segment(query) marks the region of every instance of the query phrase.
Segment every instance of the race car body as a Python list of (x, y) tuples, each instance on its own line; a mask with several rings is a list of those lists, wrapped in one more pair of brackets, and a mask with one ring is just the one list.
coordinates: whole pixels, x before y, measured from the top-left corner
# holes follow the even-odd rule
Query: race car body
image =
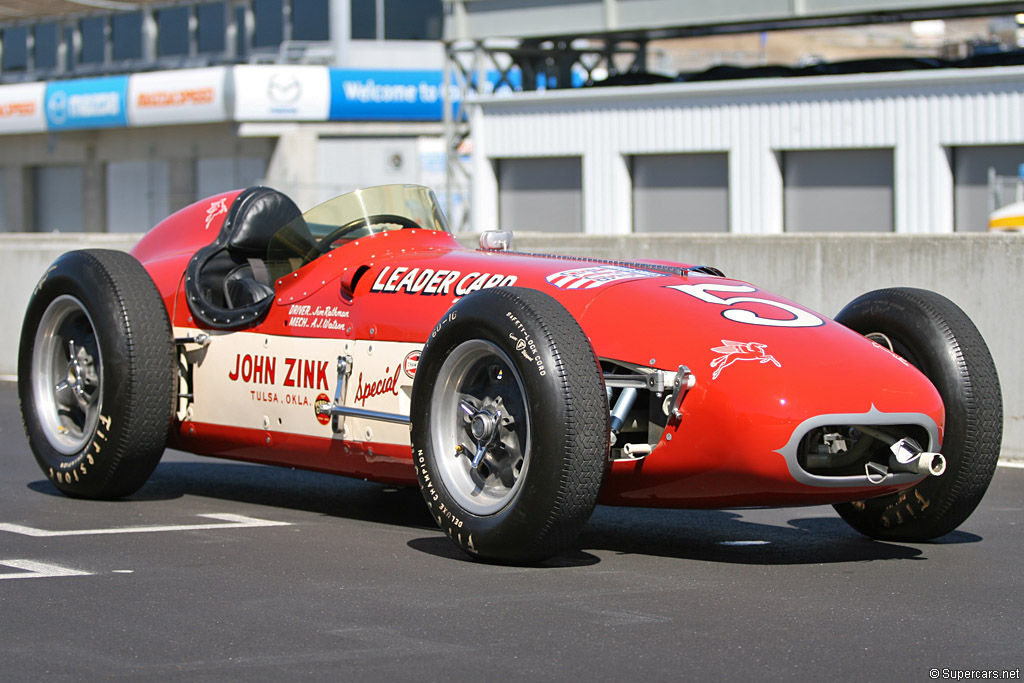
[[(71, 494), (105, 497), (129, 493), (144, 482), (160, 453), (101, 467), (114, 413), (140, 399), (108, 392), (110, 381), (137, 384), (161, 408), (150, 422), (125, 428), (123, 450), (134, 432), (166, 424), (163, 444), (200, 454), (309, 469), (420, 487), (435, 520), (463, 550), (483, 560), (537, 562), (570, 544), (596, 503), (675, 507), (726, 507), (833, 503), (853, 526), (873, 536), (921, 538), (944, 534), (966, 519), (983, 494), (999, 451), (1001, 403), (995, 369), (976, 329), (952, 303), (927, 291), (897, 289), (865, 295), (833, 320), (707, 266), (566, 258), (494, 248), (466, 249), (453, 238), (430, 190), (414, 186), (385, 186), (342, 195), (301, 215), (287, 197), (265, 187), (220, 194), (181, 210), (151, 230), (131, 253), (140, 266), (131, 278), (151, 280), (156, 291), (146, 302), (103, 304), (104, 281), (117, 293), (123, 259), (87, 251), (61, 258), (40, 284), (23, 329), (21, 380), (30, 443), (51, 480)], [(160, 352), (135, 364), (165, 367), (159, 378), (112, 380), (107, 347), (159, 346)], [(163, 342), (132, 343), (131, 321), (116, 325), (96, 321), (103, 316), (126, 319), (142, 316)], [(985, 480), (965, 497), (955, 479)], [(105, 343), (108, 326), (130, 330)], [(88, 285), (66, 281), (88, 275)]]

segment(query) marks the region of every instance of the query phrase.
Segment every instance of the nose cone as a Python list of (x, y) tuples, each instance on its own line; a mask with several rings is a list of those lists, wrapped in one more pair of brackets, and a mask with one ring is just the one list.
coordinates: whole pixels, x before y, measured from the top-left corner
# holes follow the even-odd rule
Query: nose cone
[[(666, 312), (655, 327), (658, 331), (595, 347), (600, 357), (621, 359), (669, 370), (685, 364), (696, 377), (696, 384), (681, 403), (682, 419), (670, 421), (658, 445), (642, 465), (642, 470), (660, 481), (641, 495), (679, 497), (688, 506), (701, 499), (709, 506), (837, 502), (848, 495), (850, 500), (886, 492), (869, 482), (864, 468), (874, 449), (889, 447), (858, 430), (857, 426), (878, 427), (897, 438), (912, 437), (928, 450), (939, 450), (944, 414), (941, 398), (931, 382), (908, 362), (875, 343), (824, 317), (762, 291), (740, 291), (742, 298), (721, 296), (721, 289), (703, 293), (730, 303), (716, 303), (665, 286), (647, 289), (644, 301)], [(900, 488), (916, 480), (912, 475), (889, 475), (883, 486)], [(714, 286), (754, 289), (744, 283), (718, 279)], [(626, 286), (603, 296), (623, 297)], [(637, 310), (636, 292), (627, 310)]]

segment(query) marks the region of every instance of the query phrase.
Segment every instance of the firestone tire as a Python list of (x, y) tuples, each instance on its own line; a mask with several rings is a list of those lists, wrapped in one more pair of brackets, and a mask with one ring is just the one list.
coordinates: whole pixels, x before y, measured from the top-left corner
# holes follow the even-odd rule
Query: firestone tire
[(128, 253), (106, 250), (72, 251), (58, 258), (39, 282), (27, 308), (20, 341), (18, 388), (24, 427), (34, 456), (45, 474), (60, 491), (77, 498), (112, 499), (131, 495), (147, 481), (165, 449), (173, 414), (176, 389), (175, 350), (166, 308), (153, 282), (141, 264)]
[(594, 510), (608, 466), (609, 413), (602, 375), (592, 347), (576, 320), (552, 297), (532, 289), (494, 288), (463, 297), (439, 322), (423, 350), (413, 390), (411, 411), (413, 455), (420, 487), (432, 516), (458, 547), (477, 560), (513, 564), (537, 563), (563, 550), (572, 543)]
[(993, 476), (1000, 451), (1003, 423), (1001, 391), (996, 369), (983, 338), (967, 315), (951, 301), (931, 291), (907, 288), (894, 288), (867, 293), (848, 304), (835, 320), (889, 348), (923, 372), (936, 387), (944, 403), (947, 418), (941, 451), (948, 465), (944, 475), (927, 478), (910, 489), (896, 494), (835, 506), (842, 518), (858, 531), (877, 540), (923, 541), (946, 535), (963, 523), (979, 504)]

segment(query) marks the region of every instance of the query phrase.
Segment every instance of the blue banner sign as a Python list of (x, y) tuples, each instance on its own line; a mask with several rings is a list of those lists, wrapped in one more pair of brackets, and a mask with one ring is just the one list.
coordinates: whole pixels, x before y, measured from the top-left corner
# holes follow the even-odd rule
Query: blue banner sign
[(50, 130), (60, 130), (123, 127), (127, 125), (127, 104), (128, 75), (99, 78), (49, 82), (46, 87), (45, 104), (47, 124)]
[[(443, 113), (443, 70), (370, 70), (330, 69), (331, 101), (329, 115), (330, 120), (367, 121), (441, 121)], [(483, 92), (493, 92), (499, 79), (498, 71), (489, 71), (486, 76)], [(521, 80), (521, 74), (516, 70), (508, 75), (508, 81), (518, 90)], [(459, 98), (458, 88), (452, 83), (452, 102)], [(506, 82), (498, 90), (512, 90)]]
[(438, 70), (364, 70), (330, 69), (331, 98), (329, 120), (374, 120), (439, 121), (442, 117), (442, 72)]

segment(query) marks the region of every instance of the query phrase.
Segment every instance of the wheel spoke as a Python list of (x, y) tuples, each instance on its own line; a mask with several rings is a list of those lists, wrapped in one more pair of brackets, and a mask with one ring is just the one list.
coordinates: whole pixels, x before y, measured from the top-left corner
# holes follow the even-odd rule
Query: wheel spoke
[(471, 467), (475, 469), (478, 468), (484, 456), (487, 452), (487, 444), (482, 442), (477, 445), (476, 451), (471, 462)]
[(459, 405), (460, 409), (468, 416), (471, 418), (477, 412), (476, 408), (467, 401), (468, 400), (463, 399)]

